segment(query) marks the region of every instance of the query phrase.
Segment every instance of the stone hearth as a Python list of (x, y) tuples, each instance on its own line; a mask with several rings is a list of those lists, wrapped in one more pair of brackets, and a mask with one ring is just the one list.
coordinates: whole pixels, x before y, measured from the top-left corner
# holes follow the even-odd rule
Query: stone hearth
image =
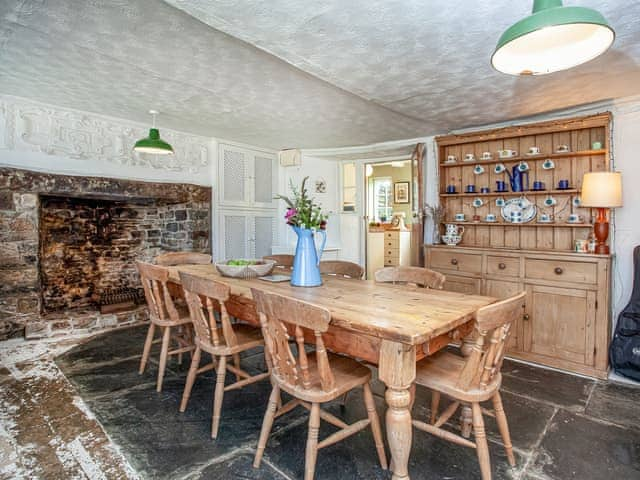
[(211, 188), (193, 185), (142, 182), (100, 178), (53, 175), (0, 167), (0, 274), (3, 280), (0, 286), (0, 339), (25, 335), (30, 338), (83, 332), (140, 322), (148, 318), (144, 305), (116, 314), (99, 314), (98, 304), (102, 294), (115, 290), (137, 289), (140, 285), (134, 261), (140, 259), (148, 261), (164, 251), (191, 251), (210, 252), (210, 232)]

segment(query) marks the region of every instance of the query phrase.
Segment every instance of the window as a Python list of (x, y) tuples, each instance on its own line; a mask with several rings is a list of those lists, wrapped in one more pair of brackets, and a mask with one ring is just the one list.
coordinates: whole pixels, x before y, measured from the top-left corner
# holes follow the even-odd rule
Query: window
[(373, 181), (374, 203), (374, 212), (376, 221), (383, 222), (390, 220), (392, 213), (392, 179), (389, 177), (376, 177)]
[(355, 212), (356, 192), (356, 167), (354, 163), (343, 163), (343, 173), (342, 177), (343, 183), (343, 189), (342, 212)]

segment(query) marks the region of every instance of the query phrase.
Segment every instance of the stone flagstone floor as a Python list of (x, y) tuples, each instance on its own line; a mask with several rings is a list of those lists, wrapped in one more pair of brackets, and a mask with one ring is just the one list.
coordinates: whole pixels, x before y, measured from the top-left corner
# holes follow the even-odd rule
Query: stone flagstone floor
[[(219, 440), (210, 439), (213, 376), (210, 372), (197, 380), (186, 412), (180, 415), (178, 408), (189, 358), (181, 366), (171, 359), (162, 394), (155, 391), (156, 362), (152, 362), (144, 376), (137, 373), (140, 352), (144, 339), (144, 326), (108, 332), (95, 337), (33, 342), (12, 341), (0, 343), (0, 479), (36, 478), (49, 479), (242, 479), (278, 480), (303, 478), (307, 412), (299, 409), (276, 420), (260, 470), (250, 467), (270, 387), (268, 381), (225, 394)], [(508, 467), (494, 420), (486, 417), (494, 479), (543, 480), (640, 479), (640, 387), (590, 380), (507, 361), (504, 366), (503, 397), (518, 461), (516, 468)], [(415, 430), (409, 470), (413, 479), (475, 479), (480, 477), (474, 450), (454, 445)], [(316, 479), (390, 479), (390, 474), (378, 466), (371, 433), (367, 430), (319, 452)], [(330, 404), (327, 409), (349, 422), (366, 417), (360, 392), (351, 393), (345, 407)], [(419, 388), (413, 414), (419, 418), (428, 418), (429, 393)], [(258, 352), (243, 358), (244, 367), (253, 372), (264, 369), (263, 356)], [(380, 415), (384, 412), (383, 387), (380, 382), (373, 383)], [(334, 427), (322, 424), (320, 438), (332, 432)]]

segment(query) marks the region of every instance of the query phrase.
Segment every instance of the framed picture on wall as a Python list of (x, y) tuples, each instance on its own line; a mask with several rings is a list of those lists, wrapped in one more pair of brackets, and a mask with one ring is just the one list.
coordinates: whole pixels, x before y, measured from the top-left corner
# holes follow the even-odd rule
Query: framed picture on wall
[(394, 183), (394, 203), (399, 204), (408, 204), (410, 201), (410, 182), (398, 182)]

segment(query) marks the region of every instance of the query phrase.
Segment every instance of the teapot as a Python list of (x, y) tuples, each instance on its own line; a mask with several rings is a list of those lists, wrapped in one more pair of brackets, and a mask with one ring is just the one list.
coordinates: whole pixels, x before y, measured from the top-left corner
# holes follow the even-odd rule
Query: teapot
[(511, 189), (514, 192), (520, 192), (529, 190), (529, 175), (527, 170), (522, 170), (519, 164), (512, 167), (512, 174), (507, 168), (505, 171), (509, 178)]

